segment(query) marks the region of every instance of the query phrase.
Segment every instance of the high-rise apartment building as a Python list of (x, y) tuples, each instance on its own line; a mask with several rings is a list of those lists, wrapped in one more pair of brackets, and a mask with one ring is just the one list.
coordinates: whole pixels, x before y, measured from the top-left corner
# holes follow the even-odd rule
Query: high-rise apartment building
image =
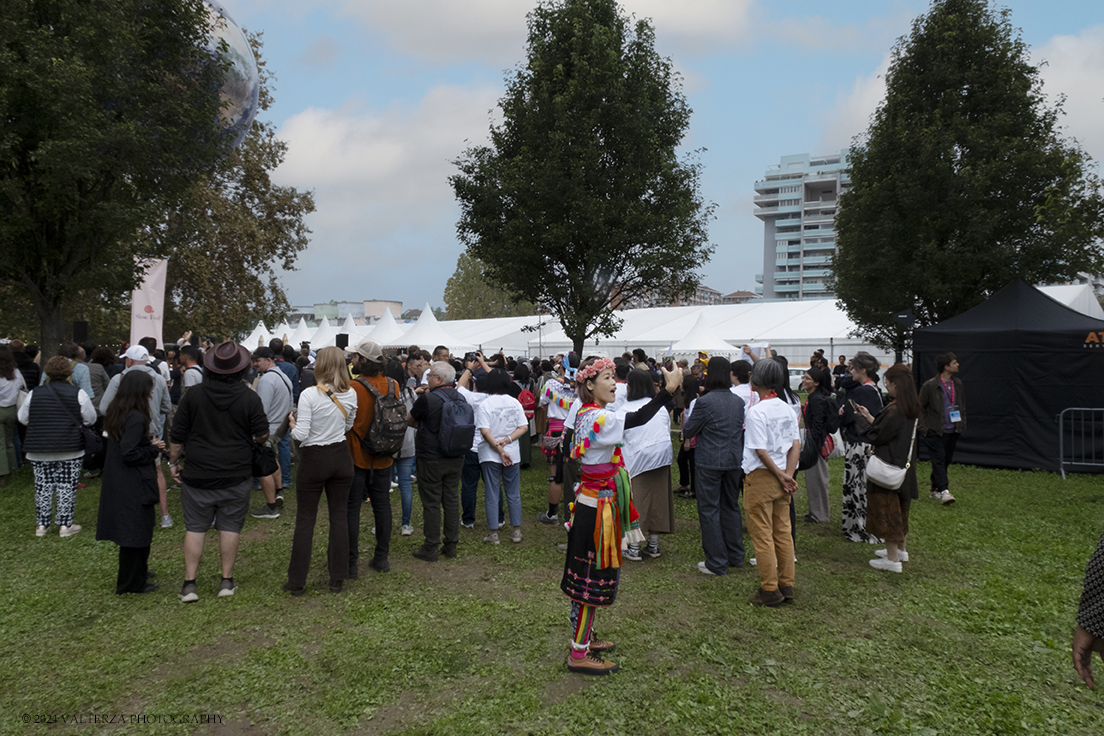
[(831, 259), (836, 247), (834, 222), (839, 196), (850, 186), (847, 151), (821, 156), (802, 154), (783, 156), (779, 164), (767, 170), (764, 180), (755, 182), (754, 214), (764, 221), (764, 272), (756, 275), (756, 292), (767, 298), (789, 299), (826, 298), (835, 296), (827, 287)]

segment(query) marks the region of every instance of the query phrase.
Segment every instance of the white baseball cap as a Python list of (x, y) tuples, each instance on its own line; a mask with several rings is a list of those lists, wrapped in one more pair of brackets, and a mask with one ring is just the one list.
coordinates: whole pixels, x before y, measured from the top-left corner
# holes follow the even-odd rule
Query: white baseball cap
[(124, 357), (136, 362), (148, 362), (149, 358), (149, 353), (146, 348), (140, 345), (133, 345), (124, 352)]

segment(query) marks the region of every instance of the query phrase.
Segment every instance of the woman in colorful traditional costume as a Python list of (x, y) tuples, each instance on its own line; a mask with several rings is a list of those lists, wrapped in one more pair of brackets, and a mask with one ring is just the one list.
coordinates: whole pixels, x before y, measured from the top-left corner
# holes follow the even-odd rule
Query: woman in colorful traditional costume
[(573, 636), (568, 661), (568, 670), (585, 674), (604, 675), (617, 671), (618, 666), (600, 655), (613, 649), (612, 642), (598, 640), (594, 635), (593, 624), (596, 609), (613, 605), (616, 596), (622, 559), (622, 536), (632, 545), (644, 541), (631, 500), (630, 480), (620, 451), (625, 430), (645, 425), (670, 399), (680, 380), (679, 373), (662, 369), (666, 385), (652, 400), (635, 412), (616, 412), (605, 409), (615, 398), (614, 362), (607, 358), (587, 360), (576, 375), (576, 389), (583, 404), (575, 420), (571, 456), (579, 458), (582, 468), (582, 479), (578, 489), (569, 524), (568, 546), (561, 589), (572, 601)]
[(548, 380), (543, 388), (540, 399), (540, 406), (547, 406), (548, 427), (541, 441), (542, 452), (546, 457), (550, 470), (548, 498), (549, 507), (547, 512), (539, 512), (537, 518), (540, 523), (551, 525), (559, 523), (558, 508), (563, 493), (564, 475), (564, 451), (562, 443), (565, 419), (576, 396), (574, 385), (576, 370), (579, 364), (577, 353), (572, 352), (564, 357), (561, 377)]

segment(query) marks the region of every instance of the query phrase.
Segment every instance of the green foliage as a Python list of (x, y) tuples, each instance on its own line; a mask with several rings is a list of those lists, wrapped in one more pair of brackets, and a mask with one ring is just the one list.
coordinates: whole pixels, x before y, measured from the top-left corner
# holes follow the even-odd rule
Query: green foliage
[[(196, 181), (183, 205), (166, 217), (166, 227), (176, 231), (167, 275), (165, 337), (180, 335), (187, 330), (228, 340), (251, 329), (259, 320), (271, 324), (284, 320), (290, 305), (277, 279), (276, 269), (293, 270), (299, 253), (308, 246), (310, 232), (303, 219), (315, 209), (312, 194), (272, 183), (270, 175), (284, 160), (288, 144), (276, 138), (274, 124), (257, 118), (241, 144), (227, 155), (212, 172)], [(272, 102), (271, 86), (273, 79), (261, 56), (261, 35), (248, 34), (261, 77), (260, 112), (267, 110)]]
[(712, 255), (705, 228), (715, 206), (705, 204), (698, 193), (700, 163), (679, 160), (675, 151), (687, 129), (691, 113), (670, 62), (655, 53), (653, 27), (644, 19), (632, 25), (614, 0), (549, 0), (540, 3), (529, 15), (528, 59), (508, 80), (506, 93), (499, 103), (504, 122), (491, 128), (491, 145), (469, 148), (455, 163), (461, 172), (450, 178), (462, 211), (457, 231), (472, 257), (484, 262), (488, 278), (503, 286), (507, 297), (545, 305), (558, 317), (578, 351), (588, 336), (612, 334), (620, 322), (610, 309), (622, 299), (653, 293), (672, 299), (692, 293), (700, 279), (694, 271)]
[(447, 313), (451, 319), (475, 319), (520, 316), (535, 314), (533, 303), (526, 301), (517, 301), (510, 299), (502, 286), (490, 281), (486, 275), (486, 269), (483, 263), (465, 252), (459, 256), (456, 270), (447, 282), (444, 293), (444, 297)]
[(891, 315), (912, 306), (919, 327), (936, 323), (973, 307), (1017, 277), (1030, 283), (1070, 279), (1083, 271), (1098, 273), (1104, 269), (1100, 239), (1104, 233), (1104, 199), (1091, 161), (1075, 142), (1059, 136), (1060, 100), (1047, 104), (1038, 70), (1029, 64), (1027, 48), (1012, 28), (1008, 10), (992, 10), (984, 0), (935, 0), (929, 13), (915, 20), (910, 34), (895, 45), (886, 81), (887, 94), (865, 135), (856, 138), (850, 157), (852, 188), (842, 196), (837, 222), (838, 252), (833, 264), (835, 292), (863, 335), (888, 348), (897, 334)]
[[(153, 226), (160, 214), (179, 203), (194, 179), (222, 154), (223, 142), (218, 122), (220, 69), (202, 48), (209, 24), (206, 7), (200, 0), (155, 3), (133, 0), (98, 5), (76, 0), (49, 2), (10, 0), (0, 15), (0, 283), (25, 291), (39, 321), (44, 356), (52, 355), (63, 333), (61, 303), (79, 291), (93, 289), (121, 295), (142, 276), (135, 267), (134, 257), (163, 257), (168, 246), (163, 233)], [(149, 237), (134, 238), (143, 228)]]
[[(1104, 526), (1104, 498), (1098, 477), (950, 467), (950, 479), (959, 503), (947, 508), (925, 499), (912, 503), (908, 562), (900, 576), (870, 569), (873, 547), (843, 541), (838, 528), (842, 460), (830, 461), (833, 523), (798, 527), (796, 603), (776, 610), (755, 609), (745, 602), (758, 585), (757, 567), (745, 566), (720, 579), (697, 573), (701, 550), (695, 502), (675, 499), (675, 533), (661, 537), (662, 558), (626, 564), (616, 605), (598, 612), (596, 631), (615, 642), (620, 672), (609, 678), (586, 678), (566, 672), (569, 603), (561, 591), (563, 529), (532, 520), (546, 506), (547, 470), (534, 447), (535, 466), (522, 473), (523, 543), (487, 546), (484, 509), (477, 509), (475, 530), (461, 529), (459, 559), (427, 564), (410, 557), (421, 539), (422, 506), (415, 500), (413, 537), (393, 536), (387, 575), (365, 568), (340, 596), (328, 593), (326, 512), (319, 517), (306, 596), (294, 599), (279, 589), (287, 571), (297, 498), (293, 490), (280, 520), (246, 519), (235, 575), (239, 588), (234, 598), (216, 598), (219, 576), (216, 532), (208, 532), (198, 577), (200, 602), (183, 606), (176, 598), (183, 574), (183, 530), (179, 492), (169, 490), (169, 505), (177, 526), (155, 530), (150, 563), (162, 590), (147, 596), (114, 596), (117, 547), (93, 538), (101, 480), (78, 492), (75, 519), (85, 530), (70, 539), (35, 538), (31, 468), (10, 479), (0, 509), (0, 553), (5, 561), (5, 598), (0, 610), (0, 650), (9, 687), (0, 692), (0, 736), (53, 733), (58, 729), (22, 723), (22, 714), (218, 714), (225, 728), (170, 723), (137, 728), (141, 733), (371, 734), (625, 734), (950, 735), (1097, 736), (1104, 731), (1104, 697), (1081, 684), (1070, 663), (1070, 637), (1085, 565)], [(361, 562), (372, 552), (371, 513), (362, 514)], [(798, 491), (798, 519), (806, 511), (804, 492)], [(399, 493), (389, 496), (398, 519)]]

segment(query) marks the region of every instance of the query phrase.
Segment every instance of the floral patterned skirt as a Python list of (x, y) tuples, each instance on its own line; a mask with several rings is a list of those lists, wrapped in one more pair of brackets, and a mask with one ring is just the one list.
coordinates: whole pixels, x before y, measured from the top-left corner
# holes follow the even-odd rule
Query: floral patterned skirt
[(866, 531), (867, 499), (867, 484), (866, 473), (867, 453), (870, 446), (865, 443), (852, 443), (845, 440), (845, 470), (842, 494), (842, 517), (843, 535), (848, 541), (880, 544), (882, 540)]

